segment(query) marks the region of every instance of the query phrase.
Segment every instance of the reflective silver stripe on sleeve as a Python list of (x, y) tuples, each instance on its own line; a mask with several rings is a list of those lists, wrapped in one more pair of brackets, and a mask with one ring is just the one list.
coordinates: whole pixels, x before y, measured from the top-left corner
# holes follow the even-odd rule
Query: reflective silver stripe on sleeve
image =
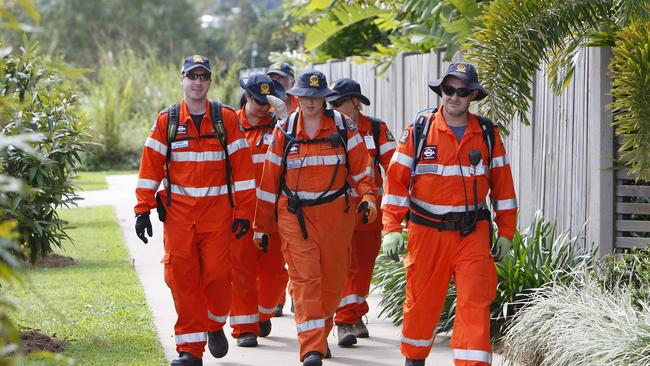
[(479, 361), (484, 362), (490, 364), (492, 361), (492, 353), (488, 352), (477, 350), (452, 349), (452, 352), (454, 359), (458, 360), (475, 361)]
[(245, 138), (241, 138), (239, 139), (234, 141), (228, 145), (228, 153), (232, 155), (233, 154), (238, 150), (242, 148), (248, 148), (248, 143), (246, 139)]
[(234, 184), (234, 191), (242, 191), (256, 188), (256, 183), (255, 179), (249, 179), (251, 180), (239, 181), (235, 181)]
[(139, 188), (150, 189), (155, 191), (159, 188), (160, 182), (148, 179), (144, 179), (140, 178), (137, 183), (137, 188)]
[(498, 157), (493, 157), (492, 162), (492, 167), (495, 168), (502, 167), (509, 164), (509, 160), (506, 154), (502, 156)]
[(260, 313), (267, 314), (274, 314), (276, 309), (275, 307), (271, 308), (265, 308), (260, 305), (258, 305), (258, 310)]
[(370, 175), (372, 171), (372, 168), (368, 167), (365, 170), (358, 174), (353, 176), (352, 177), (355, 182), (357, 182), (359, 181), (366, 176)]
[(408, 338), (403, 335), (401, 337), (401, 342), (404, 343), (415, 346), (420, 347), (428, 347), (432, 345), (433, 343), (433, 338), (427, 339), (414, 339)]
[(399, 152), (395, 152), (393, 155), (391, 160), (400, 164), (410, 169), (412, 168), (413, 158), (405, 154)]
[(310, 320), (303, 323), (297, 324), (296, 327), (298, 333), (305, 332), (311, 330), (325, 327), (325, 323), (326, 319), (316, 319), (314, 320)]
[(499, 200), (495, 200), (494, 202), (494, 206), (495, 210), (500, 210), (515, 209), (518, 207), (516, 198), (512, 198), (514, 199)]
[(387, 194), (382, 197), (382, 201), (381, 204), (382, 206), (388, 204), (396, 206), (407, 207), (409, 207), (409, 197), (404, 197), (395, 195)]
[(228, 315), (219, 316), (215, 315), (209, 311), (208, 312), (208, 318), (216, 322), (220, 323), (224, 323), (227, 321), (228, 317)]
[(148, 137), (145, 143), (145, 146), (150, 148), (156, 151), (162, 155), (165, 156), (167, 152), (167, 146), (156, 140), (151, 137)]
[(256, 197), (261, 200), (274, 204), (276, 203), (277, 199), (277, 195), (272, 193), (267, 192), (258, 188), (256, 191)]
[(253, 154), (252, 159), (253, 163), (257, 164), (262, 163), (264, 162), (266, 154)]
[[(351, 193), (349, 194), (353, 197), (360, 197), (360, 196), (357, 191), (353, 188), (351, 188)], [(383, 194), (383, 187), (376, 187), (376, 191), (378, 196), (384, 195)]]
[(276, 165), (281, 166), (282, 164), (282, 157), (277, 155), (274, 153), (269, 149), (266, 154), (265, 159), (275, 164)]
[(342, 298), (339, 304), (339, 308), (341, 308), (347, 305), (352, 304), (363, 304), (368, 296), (360, 296), (356, 294), (352, 294)]
[(207, 333), (205, 332), (198, 332), (196, 333), (189, 333), (175, 336), (175, 343), (178, 345), (188, 343), (202, 342), (206, 342), (207, 340)]
[(360, 143), (364, 142), (363, 141), (359, 134), (356, 134), (354, 135), (348, 139), (347, 148), (348, 151), (350, 151)]
[(254, 324), (259, 322), (259, 315), (257, 312), (256, 314), (244, 315), (230, 316), (230, 318), (229, 322), (231, 326), (235, 325), (248, 324)]
[(380, 146), (379, 150), (379, 154), (381, 155), (385, 154), (385, 153), (395, 149), (396, 147), (396, 142), (394, 141), (388, 141)]
[(225, 159), (225, 155), (223, 151), (208, 151), (198, 152), (189, 151), (185, 152), (172, 152), (172, 160), (179, 162), (199, 162), (218, 161), (222, 161)]
[[(474, 211), (474, 205), (472, 204), (468, 205), (468, 209), (467, 211), (465, 205), (454, 206), (452, 205), (436, 205), (411, 197), (411, 201), (416, 204), (420, 206), (426, 210), (430, 213), (436, 215), (442, 215), (453, 212), (463, 212)], [(478, 205), (479, 209), (484, 208), (485, 206), (485, 202), (480, 202)]]

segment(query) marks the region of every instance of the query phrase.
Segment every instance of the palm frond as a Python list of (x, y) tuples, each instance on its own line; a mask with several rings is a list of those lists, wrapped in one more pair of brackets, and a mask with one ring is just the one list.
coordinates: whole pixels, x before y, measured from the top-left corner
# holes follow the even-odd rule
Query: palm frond
[(619, 32), (609, 67), (613, 78), (612, 92), (613, 100), (609, 107), (612, 111), (616, 128), (615, 132), (622, 140), (619, 150), (621, 160), (625, 161), (632, 175), (642, 180), (650, 181), (650, 102), (650, 43), (650, 21), (641, 23), (633, 23)]
[(494, 120), (507, 124), (517, 119), (529, 125), (527, 113), (532, 95), (532, 85), (535, 73), (541, 62), (550, 60), (548, 51), (565, 47), (565, 42), (571, 35), (582, 34), (598, 29), (599, 22), (608, 17), (611, 4), (611, 0), (577, 0), (573, 1), (555, 0), (518, 1), (514, 0), (496, 0), (489, 5), (485, 14), (482, 18), (484, 28), (480, 29), (475, 36), (467, 57), (471, 61), (476, 63), (481, 74), (481, 78), (491, 95), (481, 107), (482, 113)]

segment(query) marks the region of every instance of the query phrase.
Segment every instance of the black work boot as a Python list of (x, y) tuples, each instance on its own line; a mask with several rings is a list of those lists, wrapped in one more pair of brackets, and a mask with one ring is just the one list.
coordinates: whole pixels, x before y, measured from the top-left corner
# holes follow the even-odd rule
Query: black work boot
[(259, 336), (261, 337), (265, 337), (269, 335), (272, 329), (272, 324), (270, 320), (265, 321), (259, 322), (260, 333)]
[(357, 321), (353, 326), (353, 331), (356, 337), (359, 338), (369, 338), (369, 333), (368, 329), (364, 323), (362, 318), (360, 316)]
[(313, 351), (307, 353), (303, 361), (303, 366), (321, 366), (322, 364), (322, 354), (318, 352)]
[(208, 348), (211, 354), (216, 358), (221, 358), (225, 356), (228, 352), (228, 342), (225, 335), (223, 329), (213, 332), (208, 332)]
[(282, 317), (283, 315), (283, 313), (284, 303), (280, 304), (277, 304), (274, 313), (274, 317)]
[(354, 333), (353, 326), (352, 324), (337, 324), (338, 338), (338, 345), (342, 347), (349, 347), (357, 343), (357, 339)]
[(237, 339), (237, 346), (242, 347), (257, 347), (258, 345), (257, 337), (255, 334), (251, 333), (242, 333)]
[(425, 366), (425, 360), (416, 360), (408, 358), (406, 358), (405, 362), (405, 366)]
[(179, 356), (178, 358), (173, 360), (170, 365), (173, 366), (201, 366), (203, 365), (202, 360), (195, 357), (190, 353), (188, 352), (180, 352)]

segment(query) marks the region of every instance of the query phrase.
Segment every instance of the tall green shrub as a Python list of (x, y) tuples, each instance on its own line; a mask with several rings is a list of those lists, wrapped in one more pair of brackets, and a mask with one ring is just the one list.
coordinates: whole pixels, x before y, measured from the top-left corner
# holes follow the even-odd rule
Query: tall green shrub
[[(512, 251), (500, 262), (496, 264), (498, 277), (497, 296), (491, 307), (492, 327), (492, 335), (494, 339), (501, 336), (507, 324), (521, 307), (526, 303), (527, 297), (534, 290), (553, 280), (568, 281), (572, 279), (572, 272), (577, 268), (589, 268), (593, 266), (594, 250), (584, 247), (579, 236), (571, 237), (566, 233), (558, 235), (555, 225), (545, 221), (541, 212), (537, 212), (530, 226), (514, 233)], [(381, 308), (380, 315), (387, 315), (396, 326), (402, 323), (402, 307), (405, 300), (405, 270), (402, 263), (396, 263), (381, 255), (375, 267), (373, 282), (382, 292)], [(456, 291), (452, 280), (436, 332), (446, 332), (452, 329), (455, 316), (456, 302)]]
[(81, 99), (82, 108), (94, 127), (93, 133), (99, 145), (92, 149), (93, 154), (85, 157), (84, 164), (87, 169), (137, 168), (145, 139), (158, 112), (170, 104), (182, 100), (182, 91), (178, 77), (180, 73), (180, 59), (178, 64), (163, 63), (153, 55), (141, 56), (129, 49), (115, 56), (109, 53), (103, 56), (101, 65), (95, 77), (87, 79), (85, 86), (87, 92)]
[(82, 152), (86, 149), (90, 136), (86, 134), (87, 127), (76, 108), (77, 101), (75, 86), (71, 80), (71, 76), (78, 76), (75, 71), (66, 69), (60, 59), (54, 59), (42, 53), (37, 44), (30, 44), (25, 37), (23, 46), (0, 60), (0, 96), (5, 103), (2, 111), (4, 136), (13, 136), (34, 132), (42, 137), (33, 144), (34, 155), (14, 148), (9, 148), (0, 153), (0, 162), (3, 174), (23, 180), (29, 188), (24, 193), (7, 193), (7, 201), (4, 205), (6, 214), (17, 221), (18, 240), (22, 251), (33, 262), (52, 253), (54, 247), (62, 247), (63, 240), (67, 238), (65, 231), (66, 222), (58, 217), (57, 208), (71, 206), (79, 198), (74, 192), (71, 180)]

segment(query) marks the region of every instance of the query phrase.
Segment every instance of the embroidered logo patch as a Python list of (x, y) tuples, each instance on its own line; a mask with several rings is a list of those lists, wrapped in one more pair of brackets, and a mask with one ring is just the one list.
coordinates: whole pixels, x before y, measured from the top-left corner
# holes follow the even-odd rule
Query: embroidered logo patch
[(300, 146), (298, 143), (295, 143), (291, 144), (288, 151), (288, 155), (294, 155), (299, 154)]
[(319, 83), (319, 79), (317, 75), (311, 75), (309, 78), (309, 85), (312, 87), (320, 87)]
[(186, 134), (189, 132), (187, 130), (188, 128), (187, 124), (179, 124), (177, 128), (177, 135)]
[(356, 126), (355, 126), (353, 121), (349, 119), (347, 119), (346, 122), (347, 126), (350, 131), (354, 131), (357, 130)]
[(401, 134), (400, 138), (398, 142), (401, 144), (405, 144), (408, 140), (410, 133), (408, 129), (409, 128), (405, 128)]
[(428, 161), (436, 160), (437, 158), (437, 145), (428, 145), (423, 148), (422, 157), (422, 159)]
[(386, 135), (387, 141), (395, 141), (395, 139), (393, 135), (390, 131), (390, 130), (387, 129), (386, 131)]

